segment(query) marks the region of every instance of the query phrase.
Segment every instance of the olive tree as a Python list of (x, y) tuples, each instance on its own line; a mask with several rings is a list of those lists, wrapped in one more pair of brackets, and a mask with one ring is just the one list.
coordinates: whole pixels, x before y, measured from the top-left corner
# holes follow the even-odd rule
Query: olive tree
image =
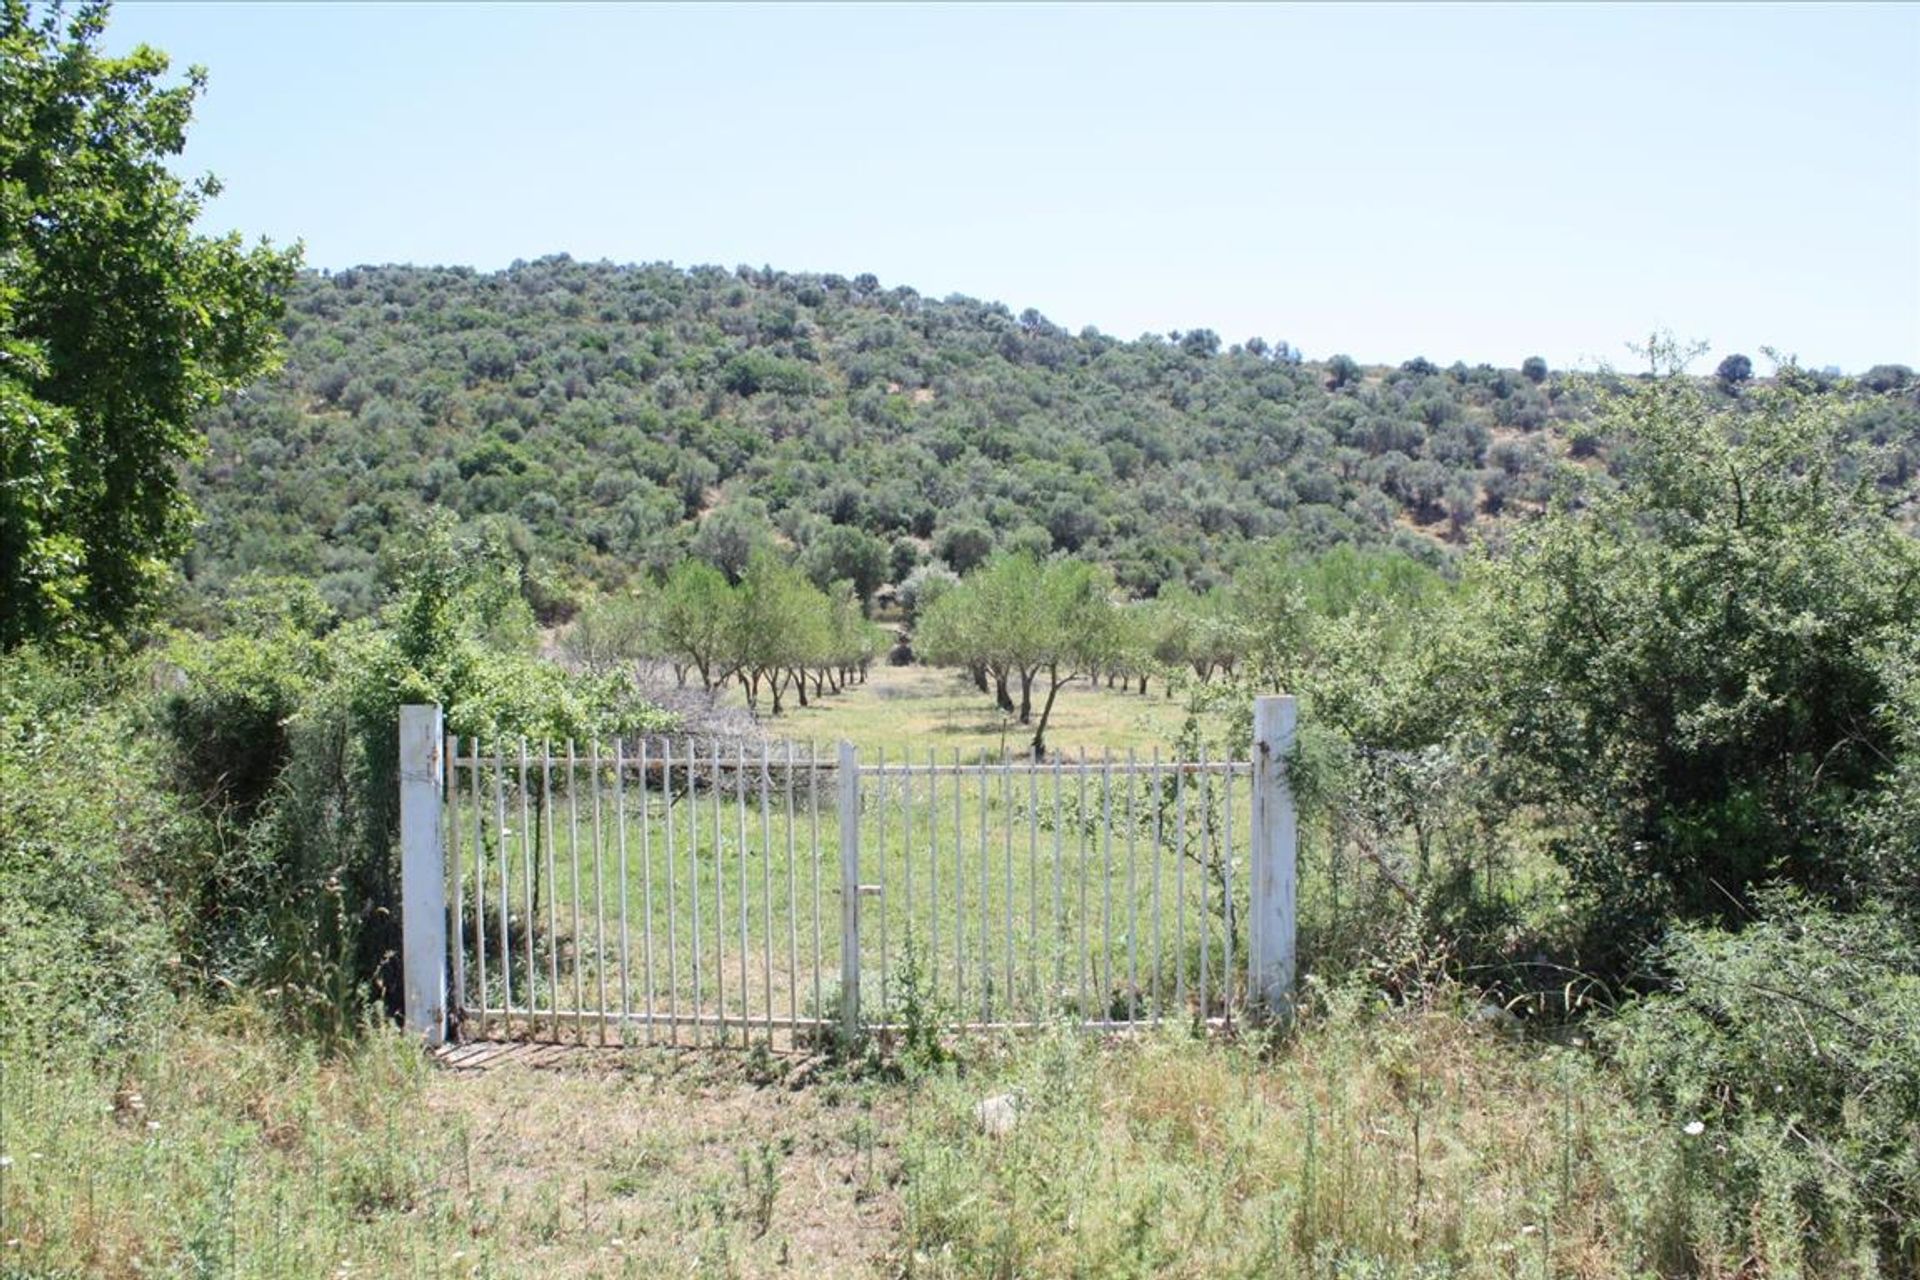
[(1106, 579), (1085, 562), (1062, 558), (1043, 563), (1025, 554), (1003, 554), (941, 595), (925, 612), (917, 639), (922, 652), (932, 662), (969, 667), (984, 688), (989, 677), (1001, 710), (1015, 713), (1019, 723), (1033, 726), (1032, 748), (1036, 756), (1044, 756), (1046, 731), (1060, 689), (1075, 676), (1098, 670), (1116, 657), (1125, 634), (1108, 592)]
[(706, 692), (724, 683), (737, 667), (739, 660), (735, 650), (737, 598), (721, 570), (701, 559), (687, 559), (672, 569), (659, 596), (653, 634), (660, 654), (673, 663), (679, 682), (684, 685), (689, 668), (697, 672)]

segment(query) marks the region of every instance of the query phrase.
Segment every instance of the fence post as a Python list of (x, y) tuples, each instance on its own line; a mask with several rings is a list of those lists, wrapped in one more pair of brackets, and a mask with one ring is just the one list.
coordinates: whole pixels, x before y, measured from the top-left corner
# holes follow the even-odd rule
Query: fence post
[(842, 938), (841, 1008), (845, 1043), (851, 1046), (858, 1037), (860, 1025), (860, 869), (859, 836), (860, 797), (857, 749), (850, 743), (843, 741), (838, 746), (838, 818), (840, 842), (842, 916)]
[(1294, 744), (1297, 708), (1294, 696), (1257, 696), (1254, 709), (1251, 917), (1249, 927), (1249, 992), (1269, 1020), (1284, 1023), (1292, 1017), (1295, 995), (1296, 953), (1296, 873), (1297, 839), (1296, 808), (1286, 765)]
[(400, 709), (399, 734), (402, 942), (405, 1019), (409, 1031), (422, 1035), (430, 1048), (443, 1044), (446, 1031), (447, 986), (445, 971), (447, 957), (445, 868), (442, 828), (444, 749), (441, 708), (436, 705), (406, 705)]

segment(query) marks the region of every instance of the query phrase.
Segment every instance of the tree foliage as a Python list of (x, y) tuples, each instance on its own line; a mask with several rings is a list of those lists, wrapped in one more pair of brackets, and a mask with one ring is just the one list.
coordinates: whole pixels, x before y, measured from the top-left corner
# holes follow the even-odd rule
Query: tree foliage
[(1669, 911), (1717, 919), (1744, 909), (1756, 884), (1774, 879), (1840, 893), (1851, 884), (1845, 814), (1875, 788), (1897, 746), (1880, 711), (1892, 697), (1882, 657), (1911, 636), (1920, 594), (1920, 546), (1890, 518), (1888, 498), (1874, 486), (1875, 461), (1847, 444), (1834, 407), (1782, 385), (1749, 394), (1742, 408), (1721, 408), (1669, 365), (1660, 377), (1623, 387), (1609, 403), (1606, 426), (1625, 458), (1621, 485), (1583, 509), (1567, 509), (1525, 531), (1510, 559), (1494, 568), (1496, 656), (1505, 720), (1502, 748), (1543, 794), (1577, 805), (1581, 826), (1561, 850), (1590, 891), (1648, 921)]
[(298, 253), (194, 234), (198, 212), (219, 187), (211, 177), (184, 183), (165, 164), (182, 151), (193, 103), (206, 82), (199, 69), (170, 86), (166, 56), (145, 46), (120, 59), (101, 54), (104, 4), (34, 14), (23, 0), (5, 0), (0, 18), (0, 648), (34, 637), (97, 636), (122, 630), (145, 615), (177, 558), (191, 546), (193, 507), (181, 483), (181, 466), (202, 456), (202, 413), (227, 393), (258, 378), (274, 359), (280, 291), (292, 281)]
[(962, 666), (974, 671), (983, 688), (990, 679), (1001, 710), (1015, 713), (1020, 724), (1033, 726), (1031, 748), (1036, 758), (1045, 756), (1045, 734), (1059, 691), (1073, 676), (1092, 673), (1117, 658), (1121, 626), (1108, 581), (1087, 563), (1066, 557), (1042, 562), (1028, 554), (1004, 553), (937, 596), (924, 612), (917, 632), (921, 654), (931, 661)]
[(397, 997), (393, 966), (398, 953), (398, 713), (407, 703), (439, 703), (450, 732), (468, 740), (555, 739), (663, 728), (672, 722), (639, 695), (625, 671), (570, 672), (540, 657), (517, 557), (497, 531), (464, 534), (443, 516), (411, 531), (388, 550), (388, 598), (374, 617), (343, 622), (307, 585), (260, 578), (233, 594), (215, 638), (177, 636), (166, 650), (173, 676), (161, 710), (176, 786), (210, 822), (193, 859), (176, 862), (168, 885), (178, 941), (197, 969), (270, 987), (292, 1020), (334, 1034), (350, 1030), (369, 997)]
[[(964, 297), (926, 298), (906, 288), (859, 290), (844, 278), (774, 270), (583, 263), (556, 256), (494, 272), (390, 266), (300, 277), (288, 299), (286, 371), (203, 416), (213, 448), (189, 479), (209, 516), (188, 568), (199, 592), (253, 570), (313, 576), (336, 608), (366, 611), (378, 546), (428, 504), (511, 523), (540, 554), (556, 606), (542, 620), (564, 620), (565, 600), (659, 576), (693, 550), (739, 579), (756, 544), (776, 541), (799, 556), (818, 586), (845, 576), (867, 595), (871, 549), (843, 529), (933, 554), (964, 575), (1000, 551), (1074, 555), (1108, 567), (1121, 591), (1144, 597), (1177, 580), (1203, 591), (1221, 580), (1246, 547), (1282, 537), (1309, 553), (1338, 545), (1396, 548), (1435, 564), (1543, 509), (1555, 491), (1609, 487), (1616, 458), (1592, 423), (1593, 385), (1544, 368), (1303, 361), (1292, 348), (1200, 350), (1152, 334), (1130, 342), (1021, 321), (998, 305)], [(1895, 443), (1888, 465), (1920, 472), (1920, 408), (1907, 393), (1836, 384), (1821, 393), (1846, 406), (1851, 431)], [(752, 351), (809, 367), (814, 377), (783, 390), (744, 391), (727, 367)], [(880, 571), (895, 581), (913, 566), (890, 555)]]

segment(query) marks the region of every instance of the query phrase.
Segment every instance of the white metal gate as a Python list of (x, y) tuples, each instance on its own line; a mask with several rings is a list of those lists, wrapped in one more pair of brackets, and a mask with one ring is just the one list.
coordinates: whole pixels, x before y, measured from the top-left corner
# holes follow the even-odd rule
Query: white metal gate
[(910, 1027), (1007, 1027), (1059, 1021), (1108, 1030), (1171, 1018), (1229, 1023), (1246, 1007), (1284, 1013), (1292, 982), (1293, 819), (1283, 762), (1292, 734), (1292, 699), (1260, 699), (1254, 761), (1173, 761), (1107, 753), (1037, 761), (946, 756), (865, 759), (844, 743), (829, 757), (806, 745), (639, 738), (586, 744), (440, 738), (437, 708), (408, 708), (403, 723), (403, 855), (409, 1019), (429, 1038), (527, 1038), (613, 1044), (767, 1044), (778, 1049)]

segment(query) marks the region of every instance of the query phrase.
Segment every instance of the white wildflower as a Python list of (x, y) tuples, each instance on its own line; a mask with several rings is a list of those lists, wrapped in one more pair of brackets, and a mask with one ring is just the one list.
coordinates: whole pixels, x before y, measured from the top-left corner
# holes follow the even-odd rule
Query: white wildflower
[(1696, 1119), (1688, 1123), (1684, 1128), (1685, 1133), (1690, 1136), (1698, 1136), (1704, 1132), (1705, 1126), (1704, 1122)]

